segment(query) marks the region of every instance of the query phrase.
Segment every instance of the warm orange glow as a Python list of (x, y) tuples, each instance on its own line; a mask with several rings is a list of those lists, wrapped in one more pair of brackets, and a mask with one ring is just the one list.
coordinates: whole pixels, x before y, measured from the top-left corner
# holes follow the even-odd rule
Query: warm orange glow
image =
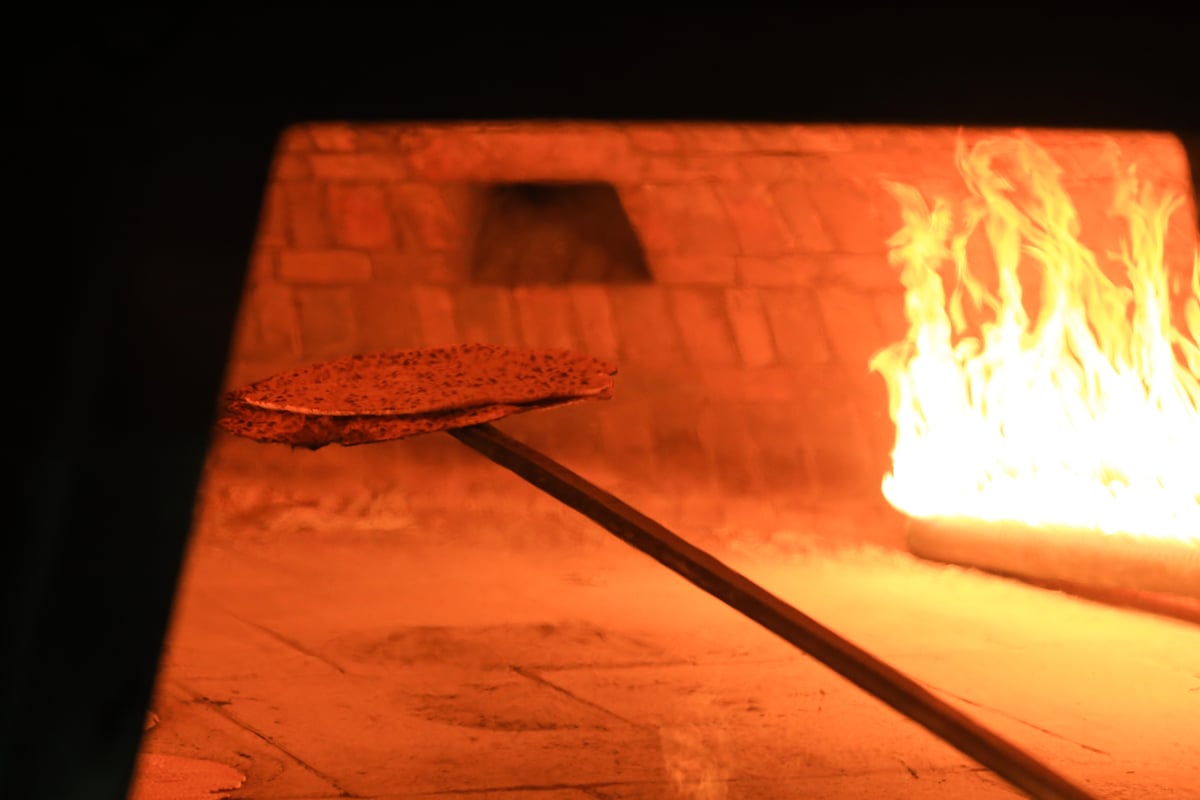
[(1028, 137), (985, 140), (969, 148), (960, 140), (956, 162), (970, 195), (957, 212), (944, 197), (929, 203), (914, 186), (887, 184), (902, 210), (903, 227), (889, 240), (891, 262), (902, 270), (909, 335), (875, 355), (870, 366), (887, 380), (891, 415), (897, 429), (892, 471), (882, 488), (891, 504), (912, 517), (963, 517), (1175, 538), (1200, 544), (1200, 252), (1194, 254), (1189, 285), (1186, 265), (1175, 265), (1175, 280), (1163, 254), (1168, 222), (1183, 200), (1139, 181), (1133, 168), (1120, 178), (1110, 214), (1122, 222), (1122, 248), (1099, 257), (1082, 244), (1076, 207), (1060, 182), (1062, 169)]

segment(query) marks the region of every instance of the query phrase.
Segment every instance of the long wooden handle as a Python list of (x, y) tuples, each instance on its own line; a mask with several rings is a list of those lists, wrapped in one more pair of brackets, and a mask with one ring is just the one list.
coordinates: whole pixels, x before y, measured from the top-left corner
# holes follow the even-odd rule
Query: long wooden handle
[(540, 452), (512, 438), (487, 423), (448, 431), (452, 436), (593, 521), (731, 607), (771, 631), (916, 722), (1034, 798), (1049, 800), (1096, 800), (1091, 795), (1011, 743), (982, 726), (894, 668), (831, 631), (707, 553)]

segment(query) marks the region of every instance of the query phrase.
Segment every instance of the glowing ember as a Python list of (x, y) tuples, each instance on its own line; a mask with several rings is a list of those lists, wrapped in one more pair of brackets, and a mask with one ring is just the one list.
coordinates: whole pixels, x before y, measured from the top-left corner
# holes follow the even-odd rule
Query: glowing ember
[[(870, 365), (886, 379), (897, 434), (891, 471), (882, 484), (888, 502), (912, 517), (963, 517), (1155, 536), (1200, 543), (1200, 249), (1193, 257), (1190, 281), (1173, 281), (1163, 255), (1168, 219), (1183, 201), (1139, 182), (1132, 168), (1120, 179), (1110, 214), (1122, 220), (1121, 252), (1106, 254), (1111, 279), (1081, 240), (1075, 205), (1060, 183), (1061, 168), (1034, 142), (1021, 137), (986, 140), (969, 149), (960, 140), (956, 160), (970, 194), (956, 216), (947, 200), (937, 198), (931, 207), (912, 186), (890, 183), (886, 186), (900, 204), (904, 226), (889, 240), (891, 263), (900, 267), (910, 328), (907, 337), (876, 354)], [(1040, 283), (1040, 298), (1029, 300), (1033, 283)], [(1172, 320), (1172, 295), (1183, 313)]]

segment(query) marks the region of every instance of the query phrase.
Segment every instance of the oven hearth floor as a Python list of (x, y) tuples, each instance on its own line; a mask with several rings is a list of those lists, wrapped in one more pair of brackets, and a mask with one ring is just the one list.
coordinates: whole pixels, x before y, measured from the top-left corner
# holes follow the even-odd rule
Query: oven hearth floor
[[(245, 775), (243, 786), (222, 796), (263, 800), (338, 798), (494, 798), (498, 800), (608, 800), (782, 798), (995, 798), (1019, 796), (997, 778), (897, 713), (630, 548), (582, 521), (574, 539), (540, 546), (529, 529), (509, 542), (419, 538), (412, 530), (362, 523), (289, 530), (250, 523), (201, 525), (192, 544), (154, 705), (159, 722), (146, 734), (138, 800), (221, 796), (167, 781), (155, 768), (163, 756), (217, 762)], [(1200, 628), (1188, 623), (1110, 607), (961, 569), (928, 564), (877, 545), (823, 539), (801, 530), (767, 544), (723, 545), (715, 553), (818, 620), (891, 663), (1103, 798), (1200, 798)], [(498, 524), (478, 512), (478, 527)]]

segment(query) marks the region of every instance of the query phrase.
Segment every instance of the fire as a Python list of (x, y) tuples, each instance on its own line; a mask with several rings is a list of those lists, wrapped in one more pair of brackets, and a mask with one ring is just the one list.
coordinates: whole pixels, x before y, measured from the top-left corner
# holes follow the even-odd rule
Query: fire
[[(960, 138), (956, 158), (969, 195), (956, 215), (947, 199), (935, 199), (931, 207), (915, 187), (889, 182), (886, 187), (900, 204), (903, 226), (889, 241), (891, 263), (900, 267), (909, 329), (907, 337), (874, 355), (870, 366), (886, 380), (896, 434), (892, 471), (884, 480), (883, 493), (892, 505), (912, 517), (961, 517), (1170, 538), (1200, 545), (1200, 250), (1193, 255), (1190, 281), (1173, 281), (1164, 254), (1168, 220), (1184, 200), (1139, 181), (1133, 168), (1119, 178), (1110, 214), (1121, 221), (1122, 245), (1103, 260), (1120, 279), (1108, 278), (1099, 258), (1081, 243), (1078, 213), (1060, 179), (1062, 170), (1044, 150), (1026, 137), (988, 139), (968, 148)], [(1183, 312), (1171, 313), (1173, 296)]]

